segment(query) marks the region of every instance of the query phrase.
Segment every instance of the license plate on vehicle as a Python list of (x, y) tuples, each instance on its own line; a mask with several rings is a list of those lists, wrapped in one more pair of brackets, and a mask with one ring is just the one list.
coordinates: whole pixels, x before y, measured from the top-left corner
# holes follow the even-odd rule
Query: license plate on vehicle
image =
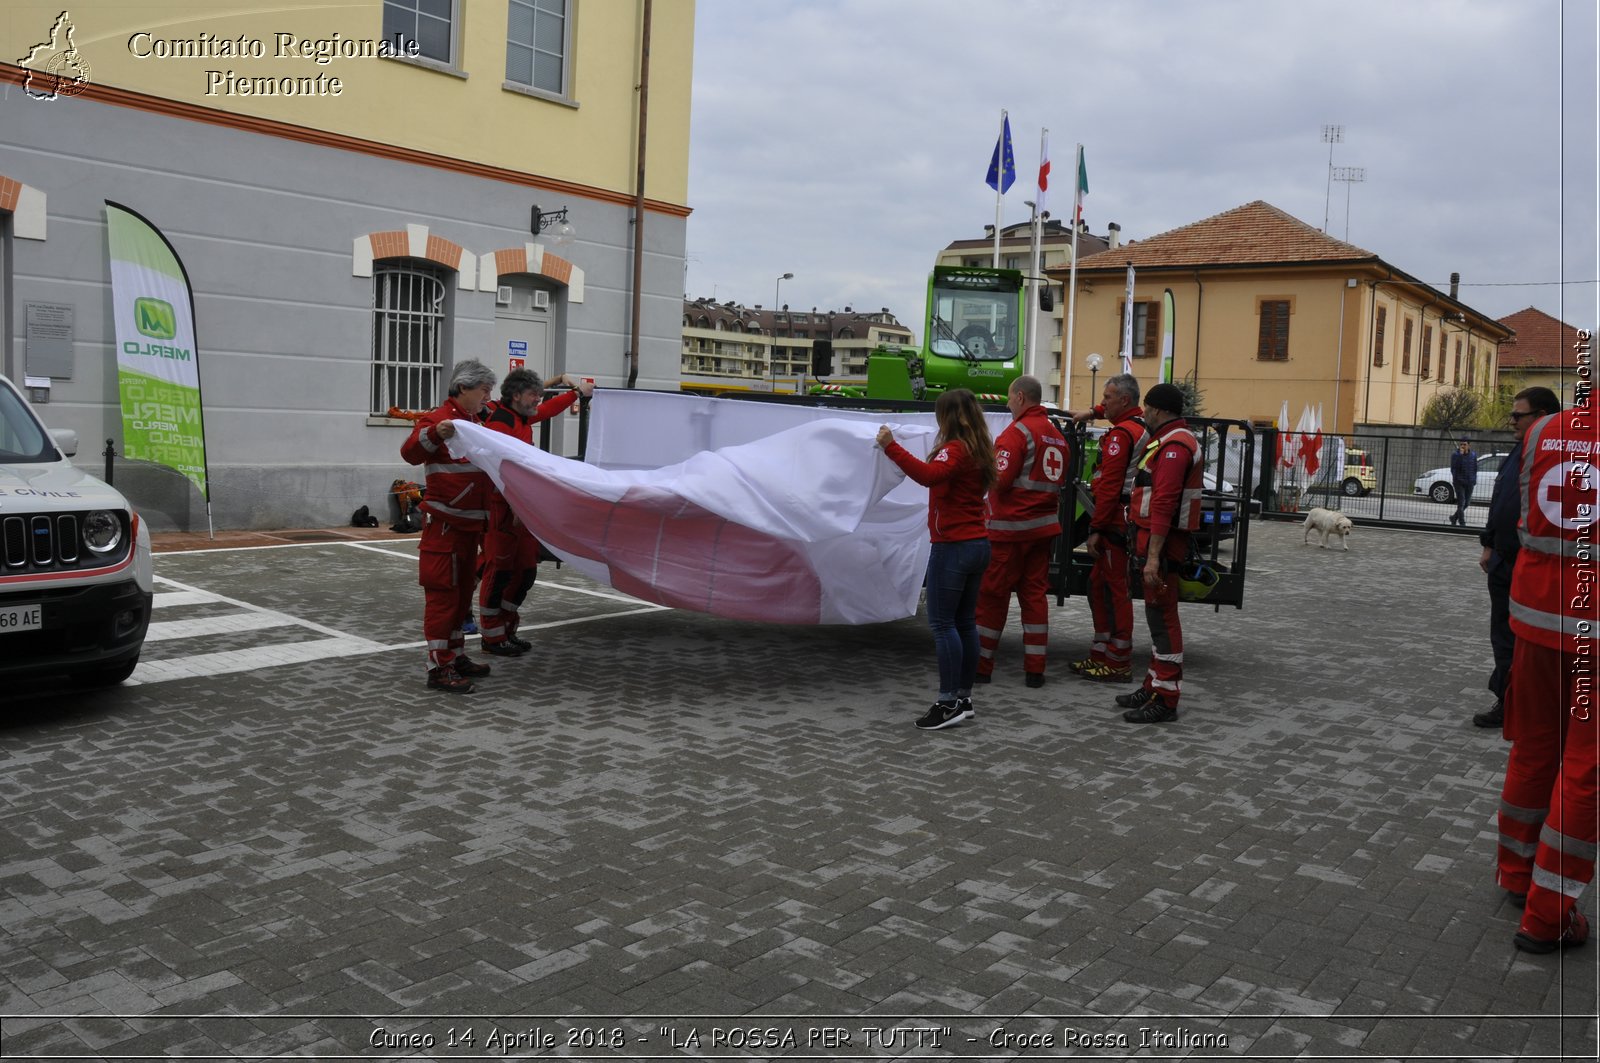
[(0, 634), (21, 631), (42, 630), (42, 604), (34, 603), (14, 606), (0, 606)]

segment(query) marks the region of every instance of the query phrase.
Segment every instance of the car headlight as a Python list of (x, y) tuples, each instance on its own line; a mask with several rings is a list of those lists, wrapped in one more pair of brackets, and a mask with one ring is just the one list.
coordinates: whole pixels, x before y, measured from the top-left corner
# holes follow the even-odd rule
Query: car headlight
[(85, 546), (94, 553), (104, 555), (114, 550), (120, 545), (123, 535), (122, 522), (115, 511), (99, 510), (89, 512), (84, 519), (83, 536)]

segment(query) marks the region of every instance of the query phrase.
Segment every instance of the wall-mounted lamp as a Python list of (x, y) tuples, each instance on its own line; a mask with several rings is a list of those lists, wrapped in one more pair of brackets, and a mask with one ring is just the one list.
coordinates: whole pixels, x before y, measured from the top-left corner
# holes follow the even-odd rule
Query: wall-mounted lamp
[(559, 224), (554, 237), (555, 245), (563, 248), (571, 245), (575, 239), (575, 229), (568, 220), (568, 208), (564, 207), (557, 211), (541, 212), (537, 205), (533, 205), (530, 226), (530, 232), (537, 237), (552, 226)]

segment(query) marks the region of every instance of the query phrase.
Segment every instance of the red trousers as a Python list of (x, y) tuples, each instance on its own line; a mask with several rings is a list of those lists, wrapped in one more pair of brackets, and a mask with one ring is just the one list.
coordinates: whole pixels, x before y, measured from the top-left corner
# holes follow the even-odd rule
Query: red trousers
[(1025, 672), (1042, 675), (1045, 671), (1049, 629), (1048, 606), (1048, 570), (1053, 538), (1005, 542), (990, 540), (991, 558), (980, 585), (976, 616), (979, 646), (978, 674), (989, 675), (995, 670), (994, 654), (1006, 623), (1011, 595), (1015, 592), (1019, 602), (1023, 635)]
[(479, 598), (479, 629), (484, 644), (498, 644), (515, 635), (520, 618), (519, 607), (536, 580), (540, 543), (512, 516), (508, 522), (491, 528), (485, 535), (483, 548), (485, 563)]
[(1133, 614), (1129, 583), (1128, 555), (1126, 541), (1118, 542), (1101, 533), (1099, 540), (1099, 556), (1094, 560), (1089, 579), (1089, 601), (1094, 631), (1089, 658), (1115, 668), (1128, 668), (1131, 662)]
[(1505, 700), (1506, 734), (1512, 741), (1499, 811), (1498, 884), (1509, 891), (1528, 893), (1520, 930), (1534, 937), (1551, 940), (1560, 934), (1571, 908), (1594, 875), (1597, 837), (1597, 777), (1600, 773), (1600, 749), (1596, 741), (1595, 644), (1582, 656), (1517, 638)]
[(429, 513), (419, 544), (419, 581), (425, 596), (423, 626), (430, 668), (449, 665), (464, 646), (463, 624), (470, 612), (476, 582), (477, 560), (482, 534), (480, 529), (463, 529)]
[(1145, 614), (1152, 642), (1151, 660), (1142, 686), (1157, 693), (1167, 705), (1176, 708), (1180, 700), (1183, 669), (1183, 637), (1180, 623), (1178, 590), (1175, 577), (1178, 566), (1188, 554), (1188, 532), (1171, 532), (1166, 541), (1161, 562), (1163, 585), (1159, 592), (1143, 584), (1142, 566), (1148, 553), (1149, 531), (1139, 528), (1128, 577), (1139, 580), (1143, 586)]

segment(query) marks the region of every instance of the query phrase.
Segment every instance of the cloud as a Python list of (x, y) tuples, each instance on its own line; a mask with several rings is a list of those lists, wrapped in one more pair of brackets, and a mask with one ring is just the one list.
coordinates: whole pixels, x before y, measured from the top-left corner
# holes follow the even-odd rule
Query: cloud
[[(1096, 233), (1117, 220), (1127, 238), (1141, 239), (1260, 198), (1343, 237), (1424, 280), (1446, 283), (1452, 269), (1464, 275), (1463, 299), (1497, 317), (1532, 304), (1579, 324), (1595, 323), (1596, 287), (1527, 284), (1600, 278), (1595, 252), (1595, 6), (1576, 0), (1466, 0), (1398, 4), (1388, 0), (1226, 0), (1197, 4), (1152, 0), (1107, 4), (1053, 0), (698, 0), (690, 180), (689, 293), (765, 306), (775, 277), (787, 271), (783, 300), (796, 306), (886, 305), (919, 333), (926, 278), (936, 253), (953, 239), (978, 238), (994, 219), (994, 194), (982, 183), (1004, 108), (1010, 112), (1019, 179), (1005, 199), (1004, 222), (1023, 221), (1034, 187), (1040, 127), (1049, 127), (1055, 177), (1050, 206), (1060, 216), (1069, 211), (1073, 143), (1085, 144), (1091, 191), (1085, 213)], [(1365, 167), (1364, 183), (1328, 186), (1329, 147), (1319, 134), (1331, 122), (1345, 127), (1332, 164)]]

